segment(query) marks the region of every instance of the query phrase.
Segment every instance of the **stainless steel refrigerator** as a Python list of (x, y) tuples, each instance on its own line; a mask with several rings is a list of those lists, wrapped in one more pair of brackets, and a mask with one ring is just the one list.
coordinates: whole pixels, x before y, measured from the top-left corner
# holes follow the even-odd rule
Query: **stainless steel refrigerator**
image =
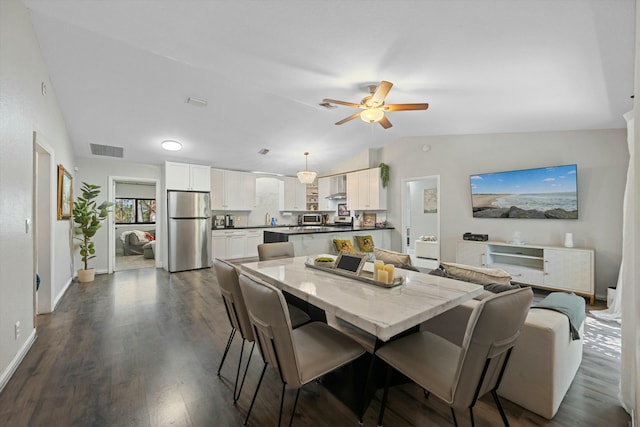
[(211, 235), (210, 192), (203, 192), (167, 191), (168, 230), (168, 257), (169, 271), (173, 272), (211, 267), (212, 263), (211, 254)]

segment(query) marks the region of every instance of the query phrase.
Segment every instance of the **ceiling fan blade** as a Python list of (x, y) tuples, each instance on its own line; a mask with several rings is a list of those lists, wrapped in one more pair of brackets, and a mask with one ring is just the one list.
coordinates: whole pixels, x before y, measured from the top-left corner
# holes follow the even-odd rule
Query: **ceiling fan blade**
[(380, 120), (377, 122), (385, 129), (392, 127), (392, 125), (388, 118), (385, 116)]
[(363, 107), (359, 104), (337, 100), (331, 99), (323, 99), (323, 102), (327, 103), (336, 104), (342, 105), (355, 108), (361, 108)]
[(381, 81), (372, 97), (370, 101), (373, 106), (378, 106), (383, 104), (386, 97), (393, 85), (393, 83), (386, 81)]
[(426, 110), (430, 104), (427, 103), (416, 103), (412, 104), (391, 104), (383, 106), (382, 109), (385, 111), (395, 111), (418, 110)]
[(335, 123), (335, 125), (340, 125), (352, 120), (359, 117), (360, 116), (360, 112), (358, 112), (340, 121)]

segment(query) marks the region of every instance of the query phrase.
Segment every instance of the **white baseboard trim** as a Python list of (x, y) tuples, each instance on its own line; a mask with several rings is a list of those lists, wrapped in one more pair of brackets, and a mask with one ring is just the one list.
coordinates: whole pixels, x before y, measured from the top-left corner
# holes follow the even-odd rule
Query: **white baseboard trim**
[(70, 278), (62, 289), (55, 298), (52, 305), (52, 312), (54, 311), (58, 304), (61, 299), (62, 298), (72, 282), (73, 278)]
[(30, 335), (13, 359), (9, 365), (5, 370), (0, 377), (0, 394), (12, 376), (13, 375), (33, 344), (35, 340), (36, 336), (36, 331), (37, 330), (33, 329)]

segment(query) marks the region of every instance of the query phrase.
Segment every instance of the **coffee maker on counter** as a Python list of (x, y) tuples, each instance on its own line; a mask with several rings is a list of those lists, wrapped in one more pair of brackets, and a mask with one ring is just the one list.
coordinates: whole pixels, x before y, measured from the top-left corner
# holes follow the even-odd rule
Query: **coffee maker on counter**
[(234, 219), (232, 215), (225, 215), (225, 228), (234, 228)]

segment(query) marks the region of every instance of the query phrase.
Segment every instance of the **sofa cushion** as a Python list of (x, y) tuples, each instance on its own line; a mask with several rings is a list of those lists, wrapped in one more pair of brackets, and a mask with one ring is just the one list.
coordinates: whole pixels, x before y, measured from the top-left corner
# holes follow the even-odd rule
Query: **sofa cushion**
[(462, 264), (441, 262), (441, 264), (444, 269), (448, 273), (449, 277), (474, 283), (484, 285), (496, 284), (505, 285), (511, 285), (511, 275), (502, 269), (477, 267)]
[(412, 266), (412, 262), (409, 255), (397, 252), (384, 249), (374, 248), (374, 255), (376, 260), (382, 260), (386, 264), (391, 264), (397, 267), (408, 266)]

